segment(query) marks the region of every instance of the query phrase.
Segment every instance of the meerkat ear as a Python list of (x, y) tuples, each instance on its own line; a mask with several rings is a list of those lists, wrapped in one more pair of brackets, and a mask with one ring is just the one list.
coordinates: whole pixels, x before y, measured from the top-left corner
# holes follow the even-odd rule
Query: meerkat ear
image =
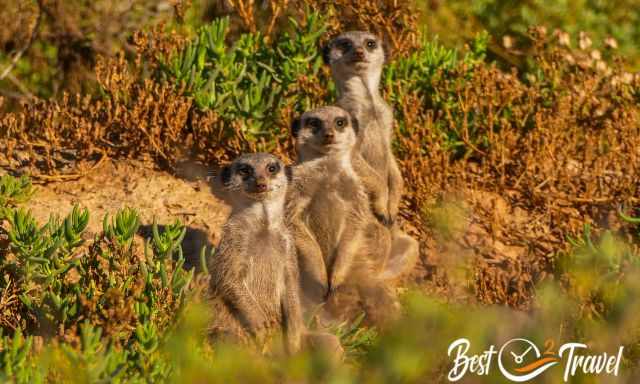
[(357, 118), (355, 116), (351, 115), (350, 114), (351, 123), (352, 127), (356, 134), (356, 136), (359, 132), (360, 127), (359, 126), (359, 122)]
[(392, 49), (389, 41), (387, 38), (383, 38), (385, 39), (382, 39), (382, 46), (384, 57), (384, 64), (388, 64), (391, 58), (392, 54)]
[(301, 128), (301, 118), (296, 118), (292, 121), (291, 128), (291, 133), (294, 138), (297, 138), (299, 132)]
[(231, 167), (228, 165), (222, 168), (220, 172), (220, 180), (223, 185), (228, 185), (230, 181), (231, 177)]
[(330, 57), (331, 45), (331, 41), (324, 45), (321, 50), (322, 52), (322, 56), (324, 64), (329, 65), (330, 63)]
[(284, 165), (284, 173), (287, 180), (290, 184), (293, 180), (293, 167), (288, 165)]

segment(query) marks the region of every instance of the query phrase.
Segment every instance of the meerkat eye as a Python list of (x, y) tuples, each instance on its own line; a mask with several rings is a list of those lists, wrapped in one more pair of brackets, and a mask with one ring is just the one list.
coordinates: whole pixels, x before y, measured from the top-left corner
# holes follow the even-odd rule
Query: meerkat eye
[(370, 39), (366, 41), (366, 45), (369, 50), (372, 50), (377, 48), (377, 42), (374, 40)]
[(277, 163), (271, 163), (267, 168), (267, 169), (269, 172), (269, 173), (273, 174), (277, 173), (280, 169), (280, 165)]
[(240, 165), (242, 166), (238, 167), (238, 173), (244, 177), (249, 176), (251, 173), (251, 169), (250, 167), (245, 165)]
[(349, 51), (352, 47), (352, 43), (348, 40), (342, 40), (338, 42), (337, 45), (341, 51), (345, 52)]
[(312, 131), (315, 135), (322, 127), (322, 125), (319, 119), (315, 118), (309, 118), (311, 119), (307, 120), (306, 125), (312, 128)]
[(337, 127), (343, 128), (347, 123), (346, 119), (342, 118), (337, 118), (335, 122)]

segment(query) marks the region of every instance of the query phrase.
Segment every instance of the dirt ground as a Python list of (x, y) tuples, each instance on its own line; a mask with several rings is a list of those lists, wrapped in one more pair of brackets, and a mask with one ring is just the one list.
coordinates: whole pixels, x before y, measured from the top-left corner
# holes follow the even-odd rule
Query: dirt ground
[(196, 262), (202, 245), (212, 246), (218, 243), (220, 230), (229, 213), (229, 207), (212, 194), (205, 179), (206, 174), (200, 170), (183, 177), (155, 169), (152, 164), (135, 161), (105, 161), (98, 167), (79, 179), (64, 181), (56, 181), (38, 185), (35, 195), (26, 205), (33, 213), (38, 222), (44, 224), (51, 214), (67, 215), (75, 204), (88, 208), (90, 213), (90, 221), (84, 236), (88, 239), (101, 232), (104, 214), (114, 214), (117, 210), (127, 206), (139, 211), (141, 222), (140, 236), (149, 237), (154, 216), (159, 226), (170, 224), (178, 219), (188, 227), (183, 246), (186, 261)]

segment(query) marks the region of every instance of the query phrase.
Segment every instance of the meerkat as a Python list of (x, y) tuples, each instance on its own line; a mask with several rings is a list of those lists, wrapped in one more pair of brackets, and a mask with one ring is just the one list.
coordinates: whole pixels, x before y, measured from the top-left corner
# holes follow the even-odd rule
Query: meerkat
[(287, 188), (291, 180), (290, 168), (285, 167), (276, 156), (261, 153), (241, 156), (222, 169), (212, 186), (232, 207), (232, 213), (223, 228), (221, 240), (215, 256), (209, 262), (211, 277), (211, 292), (214, 296), (214, 307), (215, 319), (211, 330), (222, 338), (248, 343), (252, 337), (262, 344), (268, 331), (278, 327), (284, 330), (286, 350), (293, 354), (302, 347), (328, 354), (336, 362), (342, 359), (344, 351), (337, 336), (326, 332), (308, 330), (303, 322), (299, 297), (299, 276), (296, 256), (291, 235), (285, 221), (284, 204)]
[[(302, 185), (303, 190), (296, 199), (298, 205), (304, 207), (304, 212), (298, 214), (294, 208), (289, 212), (297, 217), (291, 221), (301, 269), (308, 276), (306, 280), (307, 284), (311, 282), (327, 296), (343, 283), (354, 263), (368, 261), (363, 257), (366, 232), (370, 219), (370, 213), (367, 195), (352, 166), (352, 155), (356, 140), (356, 129), (349, 114), (341, 108), (329, 106), (306, 112), (292, 124), (292, 134), (295, 138), (298, 157), (298, 162), (292, 173), (308, 175)], [(390, 247), (390, 241), (380, 241)], [(386, 249), (382, 249), (381, 254), (387, 253)]]
[(288, 209), (289, 214), (296, 216), (298, 220), (291, 220), (301, 270), (311, 278), (306, 280), (317, 288), (326, 288), (327, 294), (342, 284), (354, 264), (367, 276), (387, 280), (393, 279), (413, 266), (418, 253), (417, 244), (412, 238), (380, 224), (373, 216), (369, 207), (368, 197), (363, 182), (352, 166), (358, 161), (356, 138), (359, 125), (357, 119), (352, 118), (348, 112), (336, 106), (326, 106), (307, 112), (292, 123), (292, 133), (296, 141), (298, 161), (292, 172), (297, 182), (292, 182), (293, 186), (298, 186), (295, 202), (297, 209)]
[(293, 240), (285, 222), (285, 200), (288, 182), (283, 163), (275, 156), (264, 153), (242, 155), (235, 159), (230, 165), (223, 167), (217, 180), (227, 196), (232, 208), (230, 216), (223, 227), (220, 243), (216, 253), (210, 262), (211, 282), (211, 292), (221, 302), (217, 315), (224, 321), (232, 321), (241, 339), (250, 336), (262, 342), (268, 332), (279, 326), (284, 332), (286, 349), (292, 354), (300, 349), (304, 327), (299, 298), (298, 272), (296, 256)]
[(381, 40), (371, 33), (359, 31), (350, 31), (342, 34), (331, 40), (323, 49), (322, 55), (324, 60), (331, 68), (332, 75), (338, 91), (338, 99), (336, 104), (346, 110), (359, 121), (360, 127), (358, 138), (359, 153), (365, 161), (354, 163), (358, 175), (377, 174), (382, 183), (366, 183), (367, 191), (370, 197), (374, 214), (387, 226), (393, 226), (397, 218), (403, 187), (403, 180), (391, 147), (393, 132), (393, 111), (380, 94), (379, 87), (383, 66), (387, 58)]
[(385, 283), (396, 278), (413, 267), (418, 256), (418, 242), (394, 228), (388, 228), (380, 223), (372, 214), (365, 186), (353, 166), (358, 160), (356, 140), (359, 123), (346, 111), (334, 105), (306, 112), (292, 123), (292, 134), (295, 138), (298, 157), (297, 163), (292, 169), (292, 191), (288, 198), (290, 220), (296, 246), (303, 287), (303, 297), (307, 302), (305, 306), (321, 303), (331, 298), (331, 294), (346, 282), (364, 295), (362, 302), (370, 301), (371, 293), (386, 300)]

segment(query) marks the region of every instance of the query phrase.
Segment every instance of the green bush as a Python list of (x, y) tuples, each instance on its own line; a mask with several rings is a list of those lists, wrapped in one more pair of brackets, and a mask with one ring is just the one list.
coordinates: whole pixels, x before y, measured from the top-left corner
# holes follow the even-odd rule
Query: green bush
[(90, 218), (88, 211), (77, 206), (62, 220), (53, 215), (44, 226), (38, 225), (30, 212), (16, 205), (34, 192), (28, 179), (4, 176), (0, 179), (2, 207), (6, 223), (0, 230), (0, 235), (6, 235), (9, 244), (0, 250), (1, 289), (7, 294), (8, 307), (0, 316), (4, 332), (13, 331), (12, 336), (3, 337), (2, 359), (5, 375), (21, 382), (36, 380), (29, 372), (35, 367), (29, 364), (35, 337), (46, 340), (48, 348), (60, 349), (66, 359), (63, 363), (87, 376), (77, 378), (80, 383), (119, 377), (166, 377), (169, 371), (159, 356), (153, 357), (163, 339), (162, 334), (172, 326), (182, 307), (186, 296), (192, 295), (195, 287), (193, 270), (184, 270), (181, 244), (186, 228), (178, 221), (161, 231), (153, 222), (153, 235), (145, 244), (143, 254), (133, 244), (140, 223), (138, 212), (129, 208), (120, 209), (112, 218), (104, 217), (103, 232), (87, 243), (83, 235)]
[[(325, 21), (319, 13), (312, 12), (301, 22), (290, 19), (291, 32), (285, 32), (269, 43), (260, 33), (252, 34), (246, 32), (229, 44), (229, 22), (227, 18), (218, 19), (200, 29), (196, 38), (173, 56), (163, 60), (158, 75), (161, 80), (170, 82), (185, 95), (193, 97), (199, 109), (212, 111), (221, 120), (227, 135), (238, 134), (233, 129), (233, 123), (239, 120), (243, 139), (253, 142), (265, 141), (269, 143), (286, 140), (288, 133), (287, 122), (292, 113), (299, 114), (311, 108), (335, 99), (335, 87), (323, 65), (319, 50), (321, 38), (326, 28)], [(454, 106), (456, 102), (454, 92), (442, 93), (434, 87), (438, 80), (446, 79), (460, 64), (471, 67), (482, 62), (486, 54), (488, 34), (479, 34), (473, 42), (471, 50), (461, 55), (456, 50), (447, 48), (423, 35), (419, 50), (393, 61), (384, 69), (383, 84), (388, 99), (399, 111), (404, 95), (417, 92), (429, 98), (423, 108), (437, 109), (447, 106)], [(463, 144), (451, 130), (445, 133), (453, 147)], [(317, 87), (320, 83), (327, 87)]]

